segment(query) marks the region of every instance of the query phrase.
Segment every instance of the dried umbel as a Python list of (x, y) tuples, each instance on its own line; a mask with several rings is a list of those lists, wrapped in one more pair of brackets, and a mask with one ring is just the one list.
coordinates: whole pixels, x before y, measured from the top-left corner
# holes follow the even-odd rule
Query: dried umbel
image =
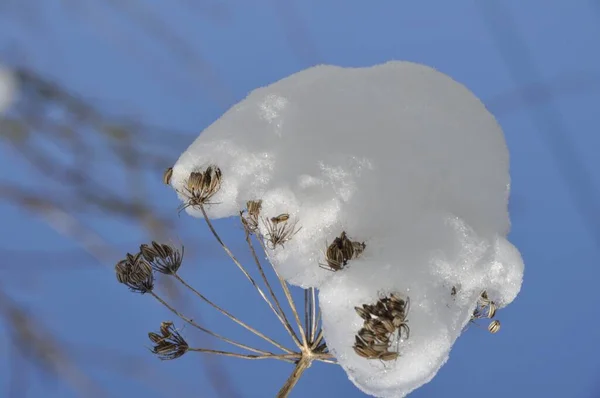
[(256, 201), (252, 200), (247, 202), (247, 209), (240, 211), (240, 215), (242, 223), (246, 231), (250, 234), (255, 233), (258, 228), (258, 221), (260, 213), (262, 206), (262, 200), (258, 200)]
[(328, 246), (325, 254), (326, 260), (326, 264), (320, 264), (321, 267), (334, 271), (340, 270), (346, 266), (349, 261), (358, 257), (365, 250), (366, 246), (364, 242), (351, 241), (347, 236), (346, 232), (342, 231), (341, 235), (335, 238), (333, 242)]
[(296, 229), (297, 220), (293, 222), (290, 222), (290, 216), (286, 212), (277, 216), (267, 220), (263, 216), (262, 220), (267, 232), (264, 236), (267, 245), (270, 249), (274, 249), (278, 245), (284, 246), (284, 243), (289, 241), (302, 227)]
[(191, 173), (186, 182), (184, 195), (188, 198), (187, 202), (179, 209), (182, 211), (188, 207), (192, 207), (210, 204), (208, 201), (220, 190), (222, 178), (221, 170), (216, 165), (210, 165), (203, 171), (195, 171)]
[[(478, 300), (477, 305), (471, 317), (471, 323), (475, 324), (479, 327), (481, 327), (475, 323), (475, 318), (476, 319), (486, 318), (490, 319), (494, 318), (496, 313), (497, 308), (495, 303), (489, 299), (486, 291), (483, 291)], [(487, 330), (493, 334), (497, 333), (500, 329), (501, 325), (499, 320), (493, 320), (488, 326)]]
[(173, 326), (173, 322), (162, 322), (160, 328), (160, 333), (151, 332), (147, 334), (154, 345), (152, 352), (158, 356), (162, 360), (170, 360), (178, 358), (185, 354), (188, 351), (189, 347), (185, 340)]
[(406, 318), (410, 307), (410, 300), (407, 296), (406, 301), (398, 295), (393, 293), (388, 296), (380, 298), (375, 304), (365, 304), (361, 307), (355, 307), (356, 313), (364, 320), (363, 327), (360, 329), (355, 337), (355, 343), (353, 347), (357, 355), (367, 359), (377, 359), (385, 361), (394, 360), (399, 357), (398, 347), (391, 348), (394, 341), (398, 345), (402, 339), (403, 331), (406, 336), (405, 339), (409, 338), (410, 329), (409, 329)]
[(151, 245), (145, 244), (140, 245), (140, 252), (144, 259), (149, 263), (153, 270), (167, 275), (176, 274), (182, 263), (184, 250), (183, 246), (180, 251), (166, 244), (162, 244), (152, 241)]
[(129, 287), (131, 291), (142, 293), (146, 293), (152, 291), (154, 286), (154, 277), (151, 266), (143, 257), (141, 253), (134, 255), (128, 253), (125, 258), (116, 264), (115, 269), (117, 280)]
[(496, 311), (496, 307), (495, 303), (488, 298), (486, 290), (485, 292), (484, 290), (478, 300), (477, 305), (472, 316), (473, 319), (488, 318), (494, 318)]

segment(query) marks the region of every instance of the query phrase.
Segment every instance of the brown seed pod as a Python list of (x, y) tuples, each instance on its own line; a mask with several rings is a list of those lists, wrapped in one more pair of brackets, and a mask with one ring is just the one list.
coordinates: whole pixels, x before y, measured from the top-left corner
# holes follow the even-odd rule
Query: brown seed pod
[(171, 179), (173, 173), (173, 169), (174, 168), (170, 167), (166, 169), (163, 175), (163, 183), (166, 185), (170, 185)]
[(389, 352), (385, 352), (378, 355), (377, 359), (379, 359), (383, 361), (387, 361), (396, 360), (399, 356), (400, 355), (396, 352), (391, 352), (387, 351)]
[(493, 334), (497, 333), (500, 329), (501, 326), (500, 321), (496, 320), (493, 320), (488, 326), (488, 331)]
[(275, 217), (273, 217), (269, 220), (274, 224), (277, 224), (288, 221), (290, 217), (289, 214), (285, 213), (283, 213)]
[(371, 319), (371, 315), (364, 309), (360, 307), (356, 307), (354, 308), (358, 315), (365, 320), (367, 320)]

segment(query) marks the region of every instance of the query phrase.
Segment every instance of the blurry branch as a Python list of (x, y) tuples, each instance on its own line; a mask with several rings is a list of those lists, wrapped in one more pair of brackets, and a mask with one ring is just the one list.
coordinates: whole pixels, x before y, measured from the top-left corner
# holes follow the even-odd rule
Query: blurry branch
[(46, 373), (55, 375), (56, 377), (66, 381), (69, 385), (83, 396), (90, 397), (107, 396), (101, 387), (85, 375), (67, 352), (64, 343), (55, 338), (38, 322), (20, 306), (16, 304), (8, 294), (0, 286), (0, 314), (6, 319), (11, 337), (10, 344), (15, 346), (23, 357), (30, 363)]
[[(569, 137), (568, 130), (560, 114), (553, 101), (554, 93), (544, 85), (537, 88), (535, 98), (548, 98), (544, 107), (529, 106), (530, 115), (557, 163), (558, 167), (582, 221), (595, 242), (596, 246), (600, 249), (600, 197), (591, 174), (582, 161), (573, 142)], [(519, 34), (517, 25), (503, 4), (499, 2), (481, 2), (480, 5), (484, 20), (492, 38), (493, 42), (503, 58), (510, 74), (518, 87), (525, 87), (532, 80), (541, 75), (523, 39)], [(534, 98), (523, 94), (523, 103), (530, 105), (535, 105)]]
[[(0, 138), (28, 165), (35, 176), (13, 181), (7, 180), (0, 183), (0, 198), (39, 216), (60, 233), (72, 240), (102, 264), (110, 263), (113, 258), (114, 248), (104, 241), (82, 218), (87, 215), (100, 215), (104, 218), (121, 218), (146, 228), (153, 237), (168, 236), (173, 224), (155, 207), (161, 204), (150, 199), (146, 175), (160, 175), (166, 167), (171, 165), (182, 146), (187, 145), (189, 140), (186, 134), (143, 124), (126, 118), (112, 116), (66, 89), (24, 68), (16, 68), (21, 90), (19, 100), (10, 113), (0, 118)], [(216, 391), (233, 397), (237, 394), (217, 358), (203, 357), (211, 381)], [(168, 283), (167, 291), (170, 298), (178, 293)], [(14, 328), (15, 318), (4, 316), (6, 322)], [(30, 362), (34, 362), (41, 352), (30, 353)], [(57, 358), (40, 358), (40, 363), (49, 363)], [(54, 373), (59, 379), (64, 374)]]
[(581, 73), (573, 73), (561, 75), (550, 80), (520, 85), (517, 89), (497, 95), (485, 102), (493, 111), (495, 114), (506, 113), (517, 110), (529, 109), (529, 107), (541, 105), (545, 104), (560, 96), (579, 94), (596, 91), (600, 88), (600, 74), (593, 72), (585, 72)]

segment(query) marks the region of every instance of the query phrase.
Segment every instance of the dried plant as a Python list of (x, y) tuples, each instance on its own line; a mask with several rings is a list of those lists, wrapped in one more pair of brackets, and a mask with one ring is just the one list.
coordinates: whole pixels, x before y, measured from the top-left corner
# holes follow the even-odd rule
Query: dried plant
[[(210, 165), (203, 171), (195, 171), (191, 173), (186, 182), (183, 195), (187, 197), (187, 202), (180, 207), (180, 212), (189, 207), (194, 207), (194, 208), (211, 203), (207, 202), (220, 190), (222, 174), (220, 169), (216, 166)], [(167, 176), (166, 174), (164, 177), (165, 181)]]
[(339, 237), (336, 237), (332, 243), (327, 248), (325, 255), (327, 265), (320, 264), (321, 267), (332, 271), (338, 271), (344, 268), (350, 260), (357, 258), (362, 254), (366, 247), (365, 242), (352, 241), (348, 238), (346, 232), (343, 230)]
[[(374, 305), (364, 303), (362, 307), (355, 307), (355, 311), (364, 321), (363, 327), (358, 331), (353, 348), (356, 354), (367, 359), (378, 359), (384, 361), (396, 360), (399, 356), (399, 345), (401, 340), (409, 339), (410, 330), (408, 324), (407, 316), (410, 308), (410, 298), (403, 299), (398, 295), (393, 293), (388, 296), (380, 298)], [(402, 338), (403, 331), (406, 337)]]
[(289, 222), (290, 218), (289, 214), (285, 213), (269, 219), (262, 218), (263, 223), (267, 231), (264, 237), (269, 248), (273, 250), (279, 245), (283, 247), (285, 243), (292, 239), (295, 234), (299, 232), (302, 227), (296, 229), (297, 221)]
[[(274, 359), (295, 364), (294, 370), (279, 392), (277, 397), (286, 397), (307, 368), (315, 361), (336, 363), (325, 344), (320, 326), (321, 318), (317, 303), (315, 289), (304, 290), (304, 323), (302, 321), (288, 285), (282, 277), (273, 269), (292, 314), (291, 319), (284, 309), (265, 273), (256, 251), (252, 237), (256, 237), (262, 250), (272, 249), (290, 240), (300, 229), (296, 228), (297, 220), (290, 222), (290, 216), (286, 213), (268, 219), (262, 217), (267, 232), (263, 235), (259, 231), (258, 222), (262, 208), (262, 200), (248, 200), (246, 209), (240, 211), (240, 220), (245, 232), (247, 245), (262, 279), (263, 289), (234, 255), (218, 234), (204, 208), (221, 187), (222, 174), (219, 167), (210, 165), (203, 171), (193, 171), (185, 183), (185, 195), (188, 199), (181, 209), (191, 206), (200, 210), (209, 229), (219, 244), (268, 306), (292, 339), (294, 347), (287, 347), (246, 323), (211, 300), (188, 283), (179, 273), (184, 259), (183, 247), (179, 250), (167, 244), (154, 241), (140, 245), (138, 254), (129, 254), (115, 265), (116, 279), (134, 292), (147, 293), (187, 324), (202, 332), (231, 345), (236, 350), (222, 351), (190, 346), (171, 321), (162, 323), (159, 332), (150, 332), (148, 336), (153, 344), (152, 352), (163, 360), (173, 360), (189, 352), (198, 352), (253, 360)], [(253, 347), (230, 339), (214, 332), (191, 319), (180, 312), (154, 290), (155, 274), (161, 274), (175, 279), (202, 301), (245, 329), (269, 343), (275, 348), (274, 352)], [(167, 169), (162, 180), (169, 185), (173, 169)], [(347, 253), (354, 253), (356, 248), (346, 248)]]
[[(250, 200), (239, 214), (247, 245), (262, 280), (262, 288), (223, 241), (207, 215), (205, 207), (222, 186), (222, 172), (217, 166), (211, 165), (203, 171), (193, 171), (184, 184), (186, 201), (180, 210), (191, 206), (201, 211), (206, 224), (217, 242), (271, 310), (292, 339), (294, 346), (287, 347), (246, 323), (214, 302), (192, 286), (179, 274), (184, 260), (184, 248), (178, 249), (168, 244), (153, 241), (149, 244), (141, 244), (136, 254), (128, 254), (115, 265), (117, 280), (128, 287), (131, 291), (150, 295), (189, 326), (233, 346), (233, 351), (223, 351), (190, 346), (172, 321), (162, 322), (158, 332), (151, 332), (147, 335), (153, 344), (151, 351), (162, 360), (174, 360), (189, 352), (194, 352), (233, 357), (250, 360), (273, 359), (296, 364), (293, 372), (278, 393), (277, 397), (287, 397), (306, 369), (315, 361), (336, 363), (325, 342), (321, 328), (321, 315), (318, 309), (315, 288), (304, 289), (304, 318), (303, 322), (286, 281), (278, 274), (277, 269), (271, 264), (293, 317), (288, 316), (265, 273), (256, 251), (253, 236), (264, 252), (283, 246), (301, 229), (296, 227), (298, 220), (292, 220), (287, 212), (270, 218), (261, 216), (262, 200)], [(385, 361), (396, 360), (400, 355), (400, 343), (411, 336), (407, 318), (410, 307), (410, 297), (391, 292), (373, 304), (365, 304), (354, 309), (363, 322), (363, 327), (357, 332), (353, 348), (356, 354), (364, 358)], [(177, 281), (201, 300), (232, 321), (273, 346), (273, 350), (259, 349), (216, 333), (196, 322), (177, 310), (154, 290), (155, 274), (161, 274)], [(365, 242), (352, 241), (344, 230), (326, 249), (327, 268), (334, 271), (342, 270), (350, 260), (358, 258), (366, 248)], [(496, 309), (495, 305), (483, 291), (473, 317), (493, 317)], [(500, 322), (494, 320), (487, 329), (493, 334), (500, 329)], [(170, 167), (164, 174), (163, 182), (170, 184), (173, 171)], [(259, 229), (259, 218), (265, 227), (264, 235)], [(457, 289), (453, 288), (452, 294), (456, 295)]]

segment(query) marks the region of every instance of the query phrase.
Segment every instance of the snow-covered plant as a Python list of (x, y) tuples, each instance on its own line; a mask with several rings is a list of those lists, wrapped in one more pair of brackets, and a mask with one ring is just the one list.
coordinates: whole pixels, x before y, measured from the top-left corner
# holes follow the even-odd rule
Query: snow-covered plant
[[(454, 342), (471, 322), (489, 317), (488, 331), (495, 334), (501, 327), (495, 313), (512, 302), (520, 291), (524, 267), (519, 251), (506, 239), (510, 226), (507, 205), (510, 185), (508, 152), (501, 129), (482, 103), (465, 87), (432, 68), (408, 62), (391, 62), (367, 68), (313, 67), (255, 91), (206, 129), (165, 174), (163, 181), (174, 188), (182, 202), (181, 210), (204, 219), (215, 238), (275, 313), (296, 344), (295, 348), (285, 347), (242, 322), (207, 299), (178, 275), (183, 252), (156, 242), (141, 247), (138, 255), (130, 255), (116, 266), (118, 279), (135, 291), (150, 294), (190, 325), (256, 354), (216, 353), (248, 358), (273, 358), (297, 364), (278, 396), (286, 396), (307, 367), (315, 360), (340, 364), (354, 384), (367, 394), (382, 397), (402, 397), (431, 380), (448, 358)], [(152, 290), (155, 272), (169, 274), (225, 315), (282, 350), (280, 354), (261, 351), (217, 335), (180, 314)], [(239, 217), (251, 252), (269, 296), (258, 285), (221, 239), (210, 220), (226, 217)], [(161, 324), (161, 333), (150, 333), (155, 353), (165, 359), (177, 358), (188, 351), (212, 351), (190, 348), (171, 322)], [(293, 328), (262, 269), (253, 241), (257, 241), (275, 271), (294, 316)], [(288, 284), (305, 289), (305, 318), (302, 323)]]

